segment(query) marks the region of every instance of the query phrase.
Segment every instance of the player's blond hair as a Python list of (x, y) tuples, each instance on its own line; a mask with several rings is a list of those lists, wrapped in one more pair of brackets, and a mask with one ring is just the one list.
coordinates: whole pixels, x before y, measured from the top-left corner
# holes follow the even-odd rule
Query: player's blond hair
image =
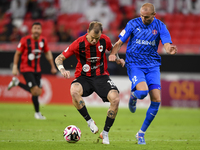
[(146, 3), (142, 5), (141, 9), (146, 10), (144, 11), (149, 11), (149, 9), (152, 13), (156, 13), (154, 5), (150, 3)]

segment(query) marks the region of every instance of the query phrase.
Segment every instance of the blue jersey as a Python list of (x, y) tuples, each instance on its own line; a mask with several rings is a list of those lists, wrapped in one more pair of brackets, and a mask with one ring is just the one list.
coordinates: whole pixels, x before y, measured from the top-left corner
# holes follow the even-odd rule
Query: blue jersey
[(129, 37), (130, 37), (129, 41), (128, 41), (126, 53), (126, 58), (125, 63), (126, 61), (126, 67), (132, 66), (133, 67), (152, 67), (161, 65), (161, 58), (157, 52), (160, 39), (163, 45), (166, 43), (172, 43), (170, 35), (168, 30), (167, 29), (165, 24), (159, 20), (154, 17), (154, 18), (153, 22), (149, 25), (147, 25), (143, 24), (141, 17), (130, 20), (123, 31), (120, 33), (119, 37), (124, 44)]

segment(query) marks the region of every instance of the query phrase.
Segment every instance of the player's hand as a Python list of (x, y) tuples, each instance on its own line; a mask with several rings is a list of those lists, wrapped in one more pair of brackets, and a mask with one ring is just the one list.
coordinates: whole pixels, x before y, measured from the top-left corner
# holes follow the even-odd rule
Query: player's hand
[(174, 45), (170, 45), (169, 50), (168, 48), (166, 52), (169, 54), (173, 55), (177, 53), (177, 47)]
[(13, 65), (12, 74), (16, 76), (17, 75), (19, 74), (19, 69), (18, 71), (17, 65)]
[(125, 63), (124, 59), (117, 59), (116, 62), (117, 64), (122, 66), (123, 68), (125, 64)]
[(109, 60), (110, 61), (114, 61), (112, 62), (116, 61), (116, 55), (112, 54), (110, 54), (108, 58)]
[(54, 67), (51, 68), (51, 73), (54, 74), (58, 73), (57, 72), (57, 69)]
[(63, 68), (61, 69), (60, 70), (61, 74), (66, 78), (70, 78), (70, 71), (68, 71)]

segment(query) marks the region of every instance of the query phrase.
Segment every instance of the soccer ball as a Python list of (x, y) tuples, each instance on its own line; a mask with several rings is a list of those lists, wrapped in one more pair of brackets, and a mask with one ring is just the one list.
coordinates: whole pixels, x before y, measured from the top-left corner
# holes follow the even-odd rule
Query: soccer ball
[(70, 143), (74, 143), (80, 140), (81, 136), (81, 132), (79, 128), (77, 126), (73, 125), (70, 125), (68, 126), (64, 129), (63, 134), (65, 140)]

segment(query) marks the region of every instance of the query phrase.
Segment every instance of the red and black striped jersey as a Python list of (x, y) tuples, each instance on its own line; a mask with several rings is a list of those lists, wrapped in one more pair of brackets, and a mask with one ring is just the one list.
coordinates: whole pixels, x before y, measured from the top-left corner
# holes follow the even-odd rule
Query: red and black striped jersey
[(112, 48), (112, 46), (111, 41), (109, 37), (103, 34), (101, 34), (101, 36), (99, 40), (96, 45), (93, 45), (88, 42), (86, 38), (87, 33), (85, 35), (80, 37), (76, 40), (68, 47), (61, 53), (67, 58), (71, 56), (71, 55), (75, 54), (76, 58), (77, 58), (78, 62), (76, 66), (75, 76), (76, 78), (80, 76), (94, 76), (105, 75), (109, 75), (109, 73), (107, 69), (107, 60), (105, 52), (106, 50), (110, 51)]
[(47, 52), (49, 51), (49, 47), (48, 47), (46, 38), (45, 38), (42, 36), (40, 36), (38, 40), (34, 40), (31, 36), (32, 35), (27, 35), (29, 36), (26, 36), (21, 39), (19, 45), (18, 43), (17, 51), (19, 51), (23, 54), (21, 56), (20, 71), (23, 72), (41, 72), (40, 61), (41, 53), (43, 52)]

